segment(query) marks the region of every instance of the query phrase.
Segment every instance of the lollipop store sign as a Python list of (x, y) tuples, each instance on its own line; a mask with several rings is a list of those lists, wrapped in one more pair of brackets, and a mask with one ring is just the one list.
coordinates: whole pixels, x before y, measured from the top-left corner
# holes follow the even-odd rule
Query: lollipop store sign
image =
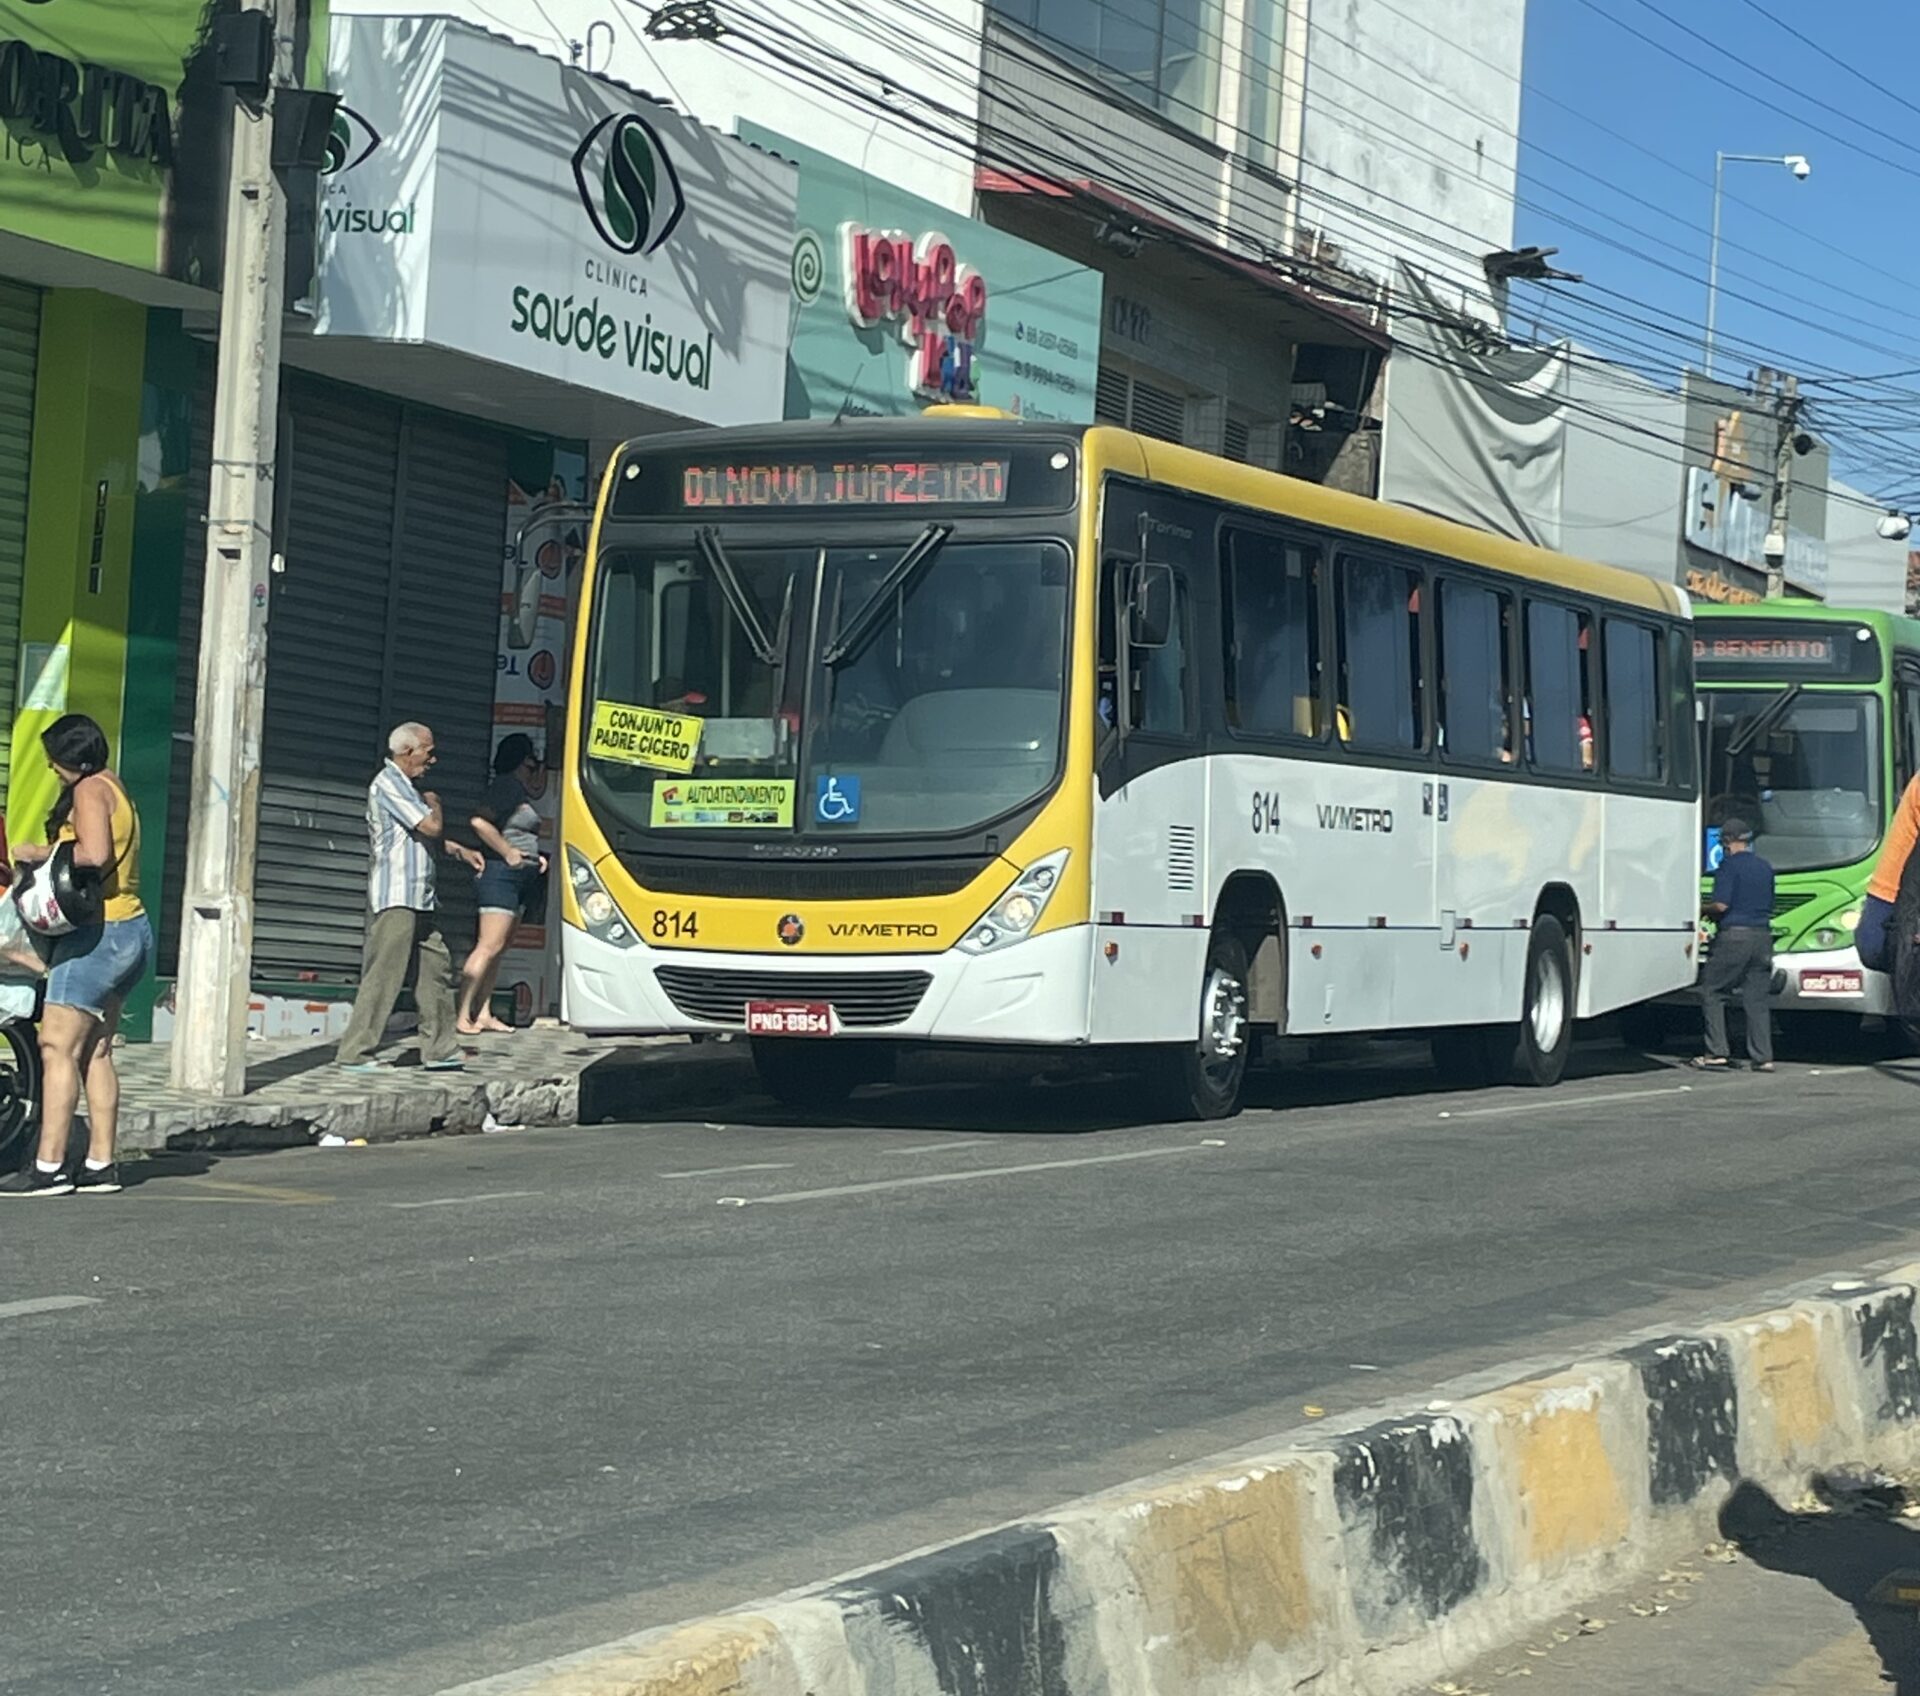
[(951, 242), (934, 233), (923, 234), (917, 241), (904, 233), (874, 231), (852, 222), (841, 226), (847, 313), (863, 330), (893, 323), (908, 348), (908, 387), (915, 396), (932, 401), (976, 402), (979, 398), (975, 370), (977, 344), (983, 329), (989, 291), (984, 277), (959, 263)]

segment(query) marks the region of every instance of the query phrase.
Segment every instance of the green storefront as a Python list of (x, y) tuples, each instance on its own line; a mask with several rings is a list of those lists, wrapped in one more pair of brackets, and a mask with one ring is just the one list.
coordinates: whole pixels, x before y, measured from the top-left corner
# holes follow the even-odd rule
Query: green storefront
[[(215, 18), (233, 9), (214, 0), (0, 0), (0, 690), (12, 705), (12, 734), (0, 753), (9, 839), (39, 841), (55, 789), (37, 748), (40, 731), (64, 711), (85, 711), (103, 724), (143, 819), (142, 885), (151, 906), (158, 903), (176, 733), (192, 727), (180, 721), (178, 643), (183, 572), (200, 573), (202, 561), (186, 558), (203, 505), (212, 346), (205, 331), (217, 309), (232, 99), (214, 72)], [(296, 61), (315, 85), (325, 56), (326, 0), (304, 0), (296, 7)], [(145, 993), (129, 1010), (129, 1032), (145, 1034), (153, 997)]]

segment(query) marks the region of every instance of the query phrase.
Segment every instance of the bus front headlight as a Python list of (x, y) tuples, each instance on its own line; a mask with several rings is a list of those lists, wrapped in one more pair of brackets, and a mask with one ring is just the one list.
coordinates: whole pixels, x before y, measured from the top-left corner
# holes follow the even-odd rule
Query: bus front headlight
[(1062, 849), (1029, 865), (986, 914), (970, 928), (958, 945), (962, 950), (978, 954), (1013, 943), (1027, 936), (1039, 920), (1062, 877), (1071, 851)]
[(584, 927), (596, 939), (622, 949), (634, 947), (639, 939), (584, 855), (570, 846), (567, 853), (570, 880)]

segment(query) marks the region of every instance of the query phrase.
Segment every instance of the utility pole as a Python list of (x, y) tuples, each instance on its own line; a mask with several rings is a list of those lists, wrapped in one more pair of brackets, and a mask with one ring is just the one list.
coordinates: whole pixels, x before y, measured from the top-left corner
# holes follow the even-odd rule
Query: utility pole
[[(198, 667), (186, 882), (182, 918), (172, 1078), (178, 1088), (227, 1096), (243, 1094), (254, 915), (254, 881), (274, 510), (274, 483), (287, 222), (286, 194), (273, 169), (273, 92), (236, 97), (227, 203), (204, 596)], [(244, 9), (268, 14), (274, 39), (272, 86), (290, 82), (294, 10), (290, 0), (248, 0)]]
[(1784, 375), (1775, 403), (1777, 438), (1770, 522), (1764, 550), (1767, 570), (1767, 598), (1781, 598), (1785, 591), (1784, 565), (1786, 559), (1794, 460), (1797, 456), (1797, 418), (1803, 402), (1795, 375)]

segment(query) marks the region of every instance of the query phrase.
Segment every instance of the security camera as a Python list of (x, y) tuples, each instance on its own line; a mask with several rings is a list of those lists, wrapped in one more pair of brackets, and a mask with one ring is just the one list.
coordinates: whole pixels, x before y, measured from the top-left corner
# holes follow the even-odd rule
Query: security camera
[(1763, 545), (1763, 555), (1770, 566), (1779, 566), (1785, 561), (1787, 550), (1786, 536), (1779, 530), (1771, 530), (1765, 534)]
[(1890, 542), (1901, 542), (1907, 540), (1912, 530), (1912, 520), (1906, 515), (1896, 511), (1889, 511), (1880, 520), (1877, 527), (1878, 533), (1881, 538)]
[(1805, 155), (1792, 155), (1786, 157), (1784, 162), (1797, 180), (1805, 180), (1811, 175), (1811, 164)]

